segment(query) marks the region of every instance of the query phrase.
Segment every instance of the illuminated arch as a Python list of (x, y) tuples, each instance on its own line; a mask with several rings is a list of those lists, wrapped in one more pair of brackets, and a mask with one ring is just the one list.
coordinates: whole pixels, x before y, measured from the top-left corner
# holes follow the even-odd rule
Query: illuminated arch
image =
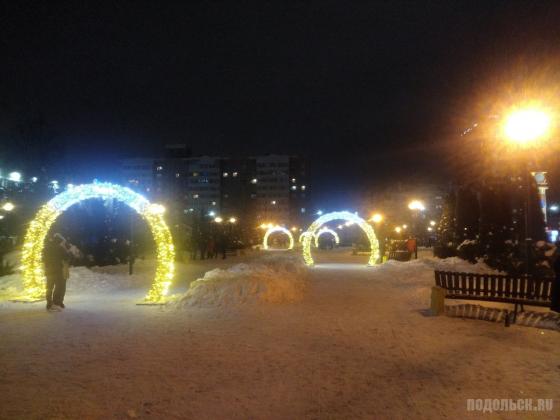
[(174, 248), (171, 234), (163, 218), (164, 206), (150, 203), (147, 199), (128, 188), (108, 183), (94, 183), (75, 186), (57, 195), (40, 208), (34, 219), (30, 224), (25, 237), (22, 253), (22, 263), (24, 290), (25, 296), (29, 298), (43, 298), (45, 288), (45, 278), (42, 259), (42, 254), (45, 240), (49, 230), (55, 221), (62, 213), (75, 204), (84, 200), (97, 198), (106, 199), (115, 199), (124, 203), (133, 209), (147, 221), (156, 244), (157, 264), (155, 278), (145, 300), (149, 302), (161, 302), (167, 294), (174, 275)]
[(311, 255), (311, 244), (316, 232), (325, 224), (333, 220), (344, 220), (348, 222), (357, 224), (366, 234), (370, 243), (371, 252), (368, 265), (374, 265), (379, 257), (379, 244), (373, 229), (365, 220), (354, 214), (347, 211), (343, 211), (339, 212), (334, 212), (323, 215), (313, 222), (310, 226), (307, 231), (313, 235), (305, 235), (303, 238), (303, 255), (306, 265), (313, 265), (314, 261)]
[(319, 245), (319, 237), (324, 234), (327, 233), (331, 234), (334, 238), (336, 244), (338, 245), (340, 242), (339, 235), (333, 230), (327, 227), (323, 227), (318, 230), (318, 231), (314, 236), (315, 245), (318, 249)]
[(268, 244), (268, 239), (269, 237), (272, 233), (281, 232), (289, 236), (289, 248), (287, 249), (293, 249), (294, 245), (294, 240), (293, 236), (289, 230), (281, 226), (274, 226), (272, 227), (268, 228), (264, 236), (263, 243), (263, 247), (266, 251), (267, 250), (269, 249)]

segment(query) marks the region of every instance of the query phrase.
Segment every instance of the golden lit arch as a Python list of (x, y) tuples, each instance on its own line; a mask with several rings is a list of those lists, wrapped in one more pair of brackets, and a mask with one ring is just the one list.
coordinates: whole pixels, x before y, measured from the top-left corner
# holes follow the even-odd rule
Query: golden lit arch
[(155, 278), (151, 287), (145, 299), (148, 302), (162, 302), (167, 294), (174, 275), (174, 248), (171, 234), (163, 218), (164, 207), (160, 205), (151, 203), (144, 197), (128, 188), (108, 183), (94, 183), (75, 186), (56, 196), (40, 208), (34, 219), (30, 224), (25, 237), (22, 253), (22, 266), (25, 297), (30, 299), (43, 298), (45, 291), (45, 278), (42, 257), (44, 243), (49, 230), (57, 218), (71, 206), (81, 201), (94, 198), (109, 199), (115, 199), (124, 203), (133, 209), (147, 221), (156, 244), (157, 264)]
[(374, 265), (379, 257), (379, 244), (373, 229), (365, 220), (354, 214), (347, 211), (343, 211), (339, 212), (334, 212), (323, 215), (313, 222), (307, 230), (310, 234), (303, 235), (303, 255), (306, 265), (313, 265), (314, 261), (311, 255), (311, 245), (316, 233), (324, 224), (334, 220), (344, 220), (347, 222), (357, 224), (366, 234), (370, 243), (371, 252), (368, 265)]
[(315, 247), (319, 247), (319, 237), (326, 233), (331, 234), (334, 238), (336, 244), (338, 245), (340, 242), (339, 235), (333, 230), (327, 227), (321, 227), (314, 236), (315, 246)]
[(287, 249), (292, 249), (294, 246), (294, 239), (292, 233), (287, 229), (281, 226), (274, 226), (269, 228), (268, 228), (264, 236), (263, 243), (263, 247), (266, 251), (267, 250), (269, 249), (268, 244), (268, 239), (269, 237), (272, 233), (281, 232), (289, 236), (289, 248)]

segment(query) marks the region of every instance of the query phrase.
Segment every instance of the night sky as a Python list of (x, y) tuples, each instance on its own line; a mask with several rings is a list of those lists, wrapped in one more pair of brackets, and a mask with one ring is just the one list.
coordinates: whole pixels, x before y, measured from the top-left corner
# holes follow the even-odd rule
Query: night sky
[(301, 154), (309, 160), (317, 194), (347, 191), (380, 181), (415, 177), (441, 179), (448, 175), (441, 154), (448, 153), (453, 138), (478, 116), (481, 96), (500, 85), (543, 69), (557, 58), (560, 50), (560, 8), (558, 2), (471, 1), (303, 2), (108, 2), (101, 7), (95, 2), (43, 3), (10, 2), (0, 6), (0, 128), (4, 147), (18, 143), (17, 127), (41, 117), (51, 138), (66, 145), (65, 166), (90, 177), (102, 171), (107, 177), (119, 157), (159, 154), (165, 143), (188, 143), (195, 154), (238, 155), (269, 153)]

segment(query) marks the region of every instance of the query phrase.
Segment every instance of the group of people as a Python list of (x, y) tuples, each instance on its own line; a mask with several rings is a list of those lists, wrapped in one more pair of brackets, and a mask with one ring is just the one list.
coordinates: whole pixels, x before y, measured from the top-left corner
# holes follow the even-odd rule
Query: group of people
[(227, 258), (227, 237), (225, 233), (218, 233), (209, 235), (205, 235), (200, 232), (196, 232), (191, 235), (189, 247), (191, 260), (196, 260), (199, 256), (201, 260), (217, 258), (220, 254), (223, 260)]

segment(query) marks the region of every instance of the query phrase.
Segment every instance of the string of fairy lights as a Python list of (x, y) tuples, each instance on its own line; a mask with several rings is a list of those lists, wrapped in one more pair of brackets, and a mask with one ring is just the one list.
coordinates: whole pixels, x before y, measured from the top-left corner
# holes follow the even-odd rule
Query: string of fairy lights
[(150, 290), (145, 298), (145, 302), (156, 303), (163, 302), (168, 292), (174, 276), (175, 269), (174, 265), (175, 255), (172, 237), (163, 217), (166, 208), (158, 204), (151, 203), (144, 197), (128, 188), (108, 183), (95, 183), (74, 186), (56, 196), (40, 208), (30, 225), (25, 237), (22, 253), (22, 264), (24, 291), (23, 298), (30, 299), (43, 298), (45, 287), (45, 279), (42, 256), (45, 240), (52, 225), (63, 212), (78, 202), (94, 198), (118, 200), (128, 205), (144, 218), (148, 224), (156, 244), (157, 267), (155, 277)]

